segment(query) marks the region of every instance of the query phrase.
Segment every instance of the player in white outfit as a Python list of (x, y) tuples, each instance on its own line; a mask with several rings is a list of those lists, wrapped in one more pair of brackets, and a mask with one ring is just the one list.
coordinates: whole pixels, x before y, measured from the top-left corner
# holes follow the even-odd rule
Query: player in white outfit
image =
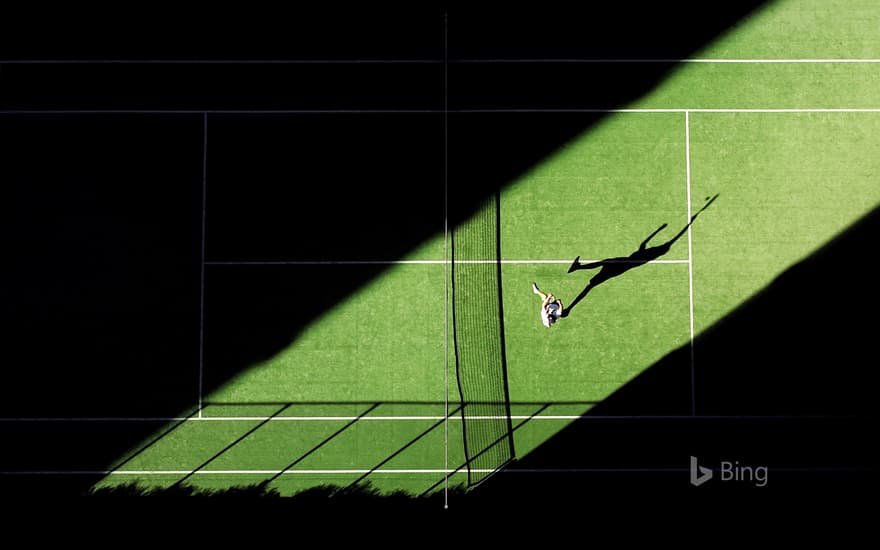
[(541, 317), (543, 325), (549, 328), (563, 315), (564, 308), (562, 302), (552, 294), (545, 293), (540, 290), (534, 282), (532, 286), (533, 293), (537, 295), (542, 299), (541, 310)]

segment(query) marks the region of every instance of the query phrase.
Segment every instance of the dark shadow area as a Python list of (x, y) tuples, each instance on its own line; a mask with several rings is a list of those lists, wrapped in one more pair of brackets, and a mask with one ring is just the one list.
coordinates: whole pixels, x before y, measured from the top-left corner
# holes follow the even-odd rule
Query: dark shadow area
[(5, 261), (0, 274), (0, 325), (4, 334), (1, 356), (0, 417), (172, 416), (192, 407), (197, 388), (199, 309), (199, 221), (201, 166), (201, 121), (194, 117), (79, 116), (45, 117), (0, 115), (3, 194), (0, 239)]
[[(102, 471), (126, 452), (163, 428), (164, 421), (90, 423), (85, 425), (60, 420), (72, 417), (155, 417), (184, 416), (194, 407), (198, 381), (199, 267), (199, 209), (201, 169), (201, 122), (193, 117), (72, 116), (63, 118), (2, 115), (0, 121), (3, 192), (0, 241), (5, 256), (0, 276), (0, 328), (4, 334), (0, 365), (0, 437), (4, 442), (0, 470)], [(98, 478), (93, 475), (23, 477), (3, 475), (0, 479), (0, 494), (16, 493), (25, 480), (57, 489), (59, 494), (74, 494)], [(11, 422), (6, 418), (57, 418), (53, 421)]]
[[(463, 220), (494, 193), (601, 119), (603, 113), (450, 113), (444, 138), (443, 97), (443, 16), (435, 13), (402, 20), (379, 14), (271, 24), (266, 17), (249, 26), (245, 17), (230, 27), (150, 27), (148, 42), (128, 26), (74, 25), (72, 20), (42, 22), (38, 33), (5, 17), (0, 59), (128, 58), (411, 59), (435, 62), (394, 65), (232, 65), (201, 69), (192, 66), (114, 65), (0, 65), (0, 109), (143, 109), (218, 108), (353, 109), (414, 108), (435, 112), (418, 115), (342, 115), (208, 117), (207, 260), (397, 259), (444, 229), (444, 178), (448, 175), (450, 224)], [(2, 242), (9, 261), (3, 272), (3, 414), (6, 418), (60, 416), (176, 416), (192, 410), (198, 396), (203, 121), (201, 115), (2, 115), (4, 206)], [(624, 2), (578, 17), (512, 17), (461, 12), (448, 15), (448, 106), (456, 111), (487, 107), (602, 108), (621, 106), (653, 89), (675, 64), (474, 64), (462, 61), (477, 58), (680, 58), (694, 53), (762, 3), (750, 1), (701, 14), (699, 24), (672, 11), (634, 9)], [(384, 271), (383, 265), (254, 268), (208, 265), (205, 276), (205, 394), (289, 345), (305, 326)], [(158, 428), (146, 422), (83, 429), (59, 422), (44, 426), (3, 423), (0, 430), (23, 443), (7, 449), (3, 464), (55, 469), (103, 470)], [(89, 487), (101, 476), (57, 476), (50, 483), (61, 492)]]
[[(4, 17), (0, 34), (0, 109), (442, 109), (443, 18), (440, 10), (413, 10), (391, 13), (378, 9), (285, 13), (239, 10), (224, 15), (220, 10), (190, 14), (181, 6), (172, 13), (143, 10), (125, 17), (123, 8), (113, 14), (102, 12), (91, 18), (79, 9), (63, 18), (55, 9), (30, 16), (11, 13)], [(110, 62), (74, 64), (70, 60), (98, 60)], [(391, 59), (410, 63), (359, 63)], [(183, 61), (209, 61), (201, 64), (179, 64)], [(250, 60), (269, 62), (256, 65), (242, 62)], [(283, 61), (307, 61), (291, 65)], [(28, 60), (32, 63), (2, 63)]]
[[(849, 506), (873, 494), (877, 486), (876, 466), (878, 458), (872, 436), (877, 430), (874, 316), (880, 307), (877, 290), (878, 268), (861, 260), (880, 238), (880, 210), (876, 209), (826, 245), (779, 276), (770, 285), (697, 337), (694, 343), (696, 413), (704, 418), (691, 418), (690, 347), (686, 345), (668, 355), (513, 466), (474, 493), (475, 504), (514, 497), (549, 503), (566, 494), (587, 494), (611, 500), (679, 496), (690, 502), (757, 501), (766, 498), (804, 506)], [(770, 476), (765, 487), (756, 487), (746, 482), (720, 481), (720, 462), (768, 466)], [(715, 470), (715, 478), (699, 488), (689, 485), (688, 462), (691, 455)], [(559, 474), (534, 472), (555, 469)]]
[(361, 110), (442, 110), (442, 58), (429, 61), (416, 61), (392, 64), (355, 62), (322, 64), (314, 63), (264, 63), (258, 64), (226, 63), (181, 64), (175, 63), (0, 63), (0, 110), (197, 110)]
[(184, 483), (176, 483), (167, 487), (155, 487), (145, 486), (134, 482), (110, 487), (103, 487), (90, 490), (86, 495), (95, 498), (160, 497), (167, 498), (184, 497), (182, 498), (196, 497), (252, 498), (276, 498), (280, 496), (277, 490), (258, 484), (235, 486), (224, 489), (203, 489)]
[(96, 7), (91, 14), (86, 7), (59, 7), (50, 11), (18, 4), (7, 12), (0, 35), (0, 59), (39, 60), (113, 60), (333, 60), (436, 59), (442, 57), (443, 42), (430, 29), (442, 28), (442, 11), (435, 7), (427, 9), (382, 9), (376, 6), (318, 10), (299, 8), (292, 13), (287, 10), (212, 9), (210, 14), (201, 9), (178, 6), (172, 14), (164, 10), (119, 9), (111, 13)]
[(161, 505), (166, 512), (177, 503), (192, 513), (191, 499), (218, 499), (226, 511), (245, 514), (234, 519), (240, 520), (252, 512), (262, 513), (266, 511), (261, 504), (272, 506), (269, 510), (298, 512), (307, 515), (328, 511), (339, 512), (349, 511), (359, 513), (382, 512), (439, 514), (443, 512), (445, 500), (461, 502), (466, 496), (465, 489), (451, 486), (447, 494), (442, 491), (423, 496), (416, 496), (404, 491), (383, 492), (368, 482), (364, 482), (351, 486), (342, 486), (331, 484), (316, 486), (283, 498), (277, 490), (259, 484), (236, 486), (220, 490), (204, 489), (187, 484), (165, 488), (146, 487), (135, 483), (90, 491), (83, 502), (90, 509), (130, 502), (132, 498), (148, 497), (145, 510), (153, 512), (152, 504)]
[(634, 268), (659, 258), (669, 252), (671, 246), (683, 236), (697, 218), (699, 214), (715, 201), (717, 194), (711, 197), (707, 197), (704, 205), (695, 213), (684, 227), (670, 239), (659, 245), (648, 247), (648, 242), (669, 225), (664, 223), (641, 243), (638, 249), (626, 257), (610, 258), (594, 262), (580, 263), (580, 256), (576, 257), (568, 270), (569, 274), (581, 270), (600, 269), (598, 273), (590, 279), (589, 284), (568, 305), (564, 312), (564, 316), (568, 316), (573, 308), (594, 288), (608, 280), (617, 277)]

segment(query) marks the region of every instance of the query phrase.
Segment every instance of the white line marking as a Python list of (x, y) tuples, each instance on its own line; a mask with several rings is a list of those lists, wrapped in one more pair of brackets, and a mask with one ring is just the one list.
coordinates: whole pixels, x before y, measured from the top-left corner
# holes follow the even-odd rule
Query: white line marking
[[(324, 265), (449, 265), (452, 260), (444, 260), (301, 260), (257, 261), (210, 261), (204, 263), (209, 266), (289, 266)], [(568, 265), (572, 264), (572, 259), (560, 260), (533, 260), (511, 259), (509, 260), (500, 260), (500, 264), (524, 264), (528, 265), (549, 264)], [(456, 260), (456, 264), (495, 264), (496, 260)], [(654, 260), (646, 263), (657, 264), (688, 264), (687, 258), (679, 260)], [(644, 263), (639, 261), (622, 259), (620, 260), (611, 260), (607, 263)], [(581, 258), (581, 263), (597, 262), (606, 260), (585, 259)]]
[[(346, 422), (356, 420), (360, 422), (377, 421), (437, 421), (447, 418), (453, 421), (461, 421), (460, 416), (422, 415), (407, 416), (303, 416), (275, 417), (260, 416), (172, 417), (51, 417), (0, 418), (0, 422), (13, 423), (63, 422), (72, 423), (80, 422), (111, 423), (134, 422), (153, 422), (157, 423), (172, 422), (258, 422), (268, 420), (274, 422), (319, 422), (323, 421)], [(582, 420), (586, 421), (603, 420), (684, 420), (695, 419), (730, 420), (854, 420), (854, 416), (836, 415), (699, 415), (600, 415), (593, 416), (582, 415), (511, 415), (511, 420)], [(492, 420), (507, 419), (505, 415), (467, 417), (476, 420)]]
[[(449, 167), (448, 158), (448, 14), (444, 14), (444, 55), (443, 76), (444, 98), (443, 132), (444, 136), (444, 263), (444, 290), (445, 294), (444, 303), (444, 385), (445, 389), (444, 398), (444, 467), (448, 472), (449, 466), (449, 297), (449, 246), (448, 187), (448, 171)], [(448, 475), (444, 480), (444, 509), (448, 509), (449, 491)]]
[[(461, 421), (460, 417), (454, 415), (450, 416), (435, 415), (393, 416), (367, 416), (361, 417), (339, 416), (324, 416), (274, 417), (270, 418), (264, 417), (211, 417), (193, 418), (192, 421), (254, 421), (261, 420), (284, 421), (349, 421), (353, 420), (368, 421), (439, 421), (445, 418), (454, 421)], [(583, 417), (580, 415), (540, 415), (536, 416), (526, 415), (511, 415), (511, 419), (516, 420), (536, 419), (549, 420), (575, 420)], [(468, 420), (496, 420), (507, 419), (505, 415), (486, 415), (482, 416), (468, 416)]]
[(623, 108), (613, 109), (591, 108), (512, 108), (508, 109), (467, 109), (451, 110), (452, 113), (473, 114), (485, 113), (489, 114), (522, 113), (570, 114), (577, 113), (596, 114), (619, 113), (632, 113), (636, 114), (653, 113), (683, 113), (687, 112), (696, 113), (873, 113), (880, 112), (880, 108)]
[[(447, 468), (429, 469), (330, 469), (286, 470), (282, 471), (261, 469), (257, 470), (236, 469), (220, 470), (187, 470), (183, 469), (167, 470), (83, 470), (9, 471), (0, 472), (3, 475), (103, 475), (126, 476), (199, 475), (278, 475), (341, 475), (384, 474), (389, 475), (412, 474), (427, 474), (464, 475), (468, 473), (466, 469), (455, 470)], [(566, 473), (579, 472), (630, 471), (682, 471), (688, 468), (603, 468), (569, 469), (524, 469), (515, 471), (521, 473)], [(495, 469), (472, 469), (471, 472), (482, 473), (494, 473)]]
[[(880, 112), (880, 108), (693, 108), (689, 109), (677, 109), (676, 112), (705, 113), (754, 113), (758, 114), (767, 113), (875, 113)], [(648, 111), (632, 110), (620, 112), (646, 112)], [(661, 112), (657, 110), (653, 112)]]
[(837, 64), (868, 63), (866, 64), (880, 63), (880, 59), (865, 58), (865, 59), (846, 58), (834, 59), (832, 58), (800, 59), (726, 59), (699, 58), (695, 59), (688, 59), (679, 61), (685, 63), (721, 63), (744, 64)]
[(662, 64), (691, 63), (716, 64), (837, 64), (880, 63), (880, 59), (864, 58), (844, 58), (786, 59), (782, 58), (774, 59), (747, 58), (739, 59), (711, 58), (678, 59), (670, 58), (640, 58), (624, 59), (602, 58), (538, 58), (530, 59), (526, 58), (514, 59), (492, 58), (490, 59), (459, 59), (449, 60), (454, 64), (645, 64), (658, 63)]
[(691, 190), (691, 169), (690, 146), (690, 134), (689, 125), (690, 113), (685, 111), (685, 129), (686, 175), (687, 197), (688, 249), (689, 313), (689, 321), (690, 337), (689, 341), (690, 351), (691, 411), (692, 415), (696, 415), (695, 406), (695, 374), (694, 351), (694, 303), (693, 280), (693, 261), (691, 219), (692, 213)]

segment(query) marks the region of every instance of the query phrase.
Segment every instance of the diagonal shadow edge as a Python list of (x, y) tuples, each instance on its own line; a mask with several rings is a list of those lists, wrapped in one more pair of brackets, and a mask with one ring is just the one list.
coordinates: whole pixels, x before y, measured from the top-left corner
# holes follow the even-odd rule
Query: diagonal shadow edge
[[(518, 114), (512, 117), (492, 117), (469, 129), (467, 120), (474, 120), (478, 115), (449, 113), (448, 165), (443, 169), (449, 180), (449, 193), (457, 199), (448, 205), (448, 223), (451, 228), (457, 227), (475, 213), (484, 202), (531, 168), (604, 119), (607, 114), (595, 113), (563, 116)], [(235, 340), (241, 349), (218, 351), (207, 345), (206, 358), (213, 381), (206, 388), (206, 393), (255, 363), (269, 359), (295, 341), (301, 329), (315, 320), (312, 310), (325, 308), (328, 303), (342, 303), (363, 285), (387, 272), (387, 266), (360, 266), (363, 271), (352, 280), (338, 281), (325, 285), (320, 308), (287, 308), (258, 335), (245, 331), (245, 338), (235, 338), (237, 327), (208, 326), (205, 337), (210, 341)], [(625, 105), (648, 92), (676, 68), (676, 63), (649, 65), (643, 74), (634, 74), (631, 79), (605, 83), (609, 88), (613, 106)], [(676, 37), (682, 44), (681, 54), (696, 52), (709, 41), (763, 5), (763, 1), (752, 0), (734, 8), (725, 8), (705, 21), (699, 29), (700, 43), (688, 43), (688, 36)], [(439, 225), (427, 233), (415, 235), (407, 242), (382, 243), (384, 253), (394, 257), (403, 257), (426, 240), (440, 235)], [(317, 284), (327, 276), (326, 271), (321, 271), (313, 280)], [(266, 279), (269, 285), (286, 283), (274, 281), (271, 274)], [(453, 73), (449, 81), (451, 90), (462, 83), (455, 84)], [(312, 284), (311, 275), (305, 275), (304, 285)], [(273, 299), (285, 295), (284, 291), (272, 293)], [(226, 277), (218, 272), (211, 275), (216, 278)], [(207, 291), (212, 292), (210, 280)]]
[[(500, 166), (495, 162), (489, 162), (491, 174), (477, 173), (470, 175), (470, 181), (480, 180), (472, 190), (475, 203), (496, 192), (523, 172), (557, 149), (563, 144), (588, 129), (603, 117), (599, 115), (591, 115), (572, 121), (557, 121), (546, 128), (535, 122), (531, 129), (554, 129), (537, 142), (533, 141), (514, 147), (499, 146), (496, 154), (504, 153), (505, 162)], [(276, 352), (279, 345), (287, 345), (296, 337), (297, 331), (309, 321), (300, 317), (286, 320), (276, 319), (279, 338), (259, 339), (244, 354), (233, 358), (233, 364), (226, 364), (227, 369), (217, 368), (218, 380), (225, 380), (263, 358)], [(688, 37), (682, 38), (682, 56), (697, 50), (713, 37), (756, 8), (764, 2), (751, 2), (747, 5), (724, 12), (721, 18), (709, 22), (701, 28), (698, 42), (688, 43)], [(665, 71), (652, 73), (646, 77), (628, 82), (615, 83), (615, 90), (619, 95), (615, 98), (618, 104), (624, 104), (647, 91), (665, 75)], [(94, 449), (88, 460), (109, 464), (123, 453), (124, 448), (106, 440), (101, 446)], [(332, 302), (340, 302), (354, 290), (350, 289), (329, 294), (325, 297)], [(383, 273), (385, 269), (371, 268), (364, 271), (368, 281)], [(468, 212), (466, 205), (458, 205), (453, 220), (465, 218)], [(414, 246), (412, 243), (393, 251), (402, 255), (407, 246)], [(215, 332), (212, 337), (221, 340), (224, 336), (223, 332)], [(192, 404), (180, 402), (178, 410), (182, 410)], [(508, 129), (500, 128), (496, 132), (502, 135)], [(217, 355), (210, 355), (208, 359), (217, 360)], [(517, 162), (511, 163), (510, 158), (515, 158)], [(212, 388), (206, 387), (206, 394)], [(221, 367), (222, 361), (216, 365)]]

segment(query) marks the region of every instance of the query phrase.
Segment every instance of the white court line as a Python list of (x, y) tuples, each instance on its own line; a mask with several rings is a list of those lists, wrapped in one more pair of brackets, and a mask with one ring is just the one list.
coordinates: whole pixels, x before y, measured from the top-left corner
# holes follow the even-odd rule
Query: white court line
[[(446, 468), (444, 469), (324, 469), (302, 470), (284, 470), (281, 475), (316, 475), (339, 474), (385, 474), (389, 475), (410, 474), (455, 474), (464, 475), (468, 473), (464, 468), (456, 470)], [(110, 475), (186, 475), (190, 474), (201, 475), (274, 475), (280, 472), (276, 470), (199, 470), (195, 471), (187, 470), (115, 470), (117, 471), (95, 472)], [(540, 469), (536, 468), (503, 470), (509, 473), (535, 473), (622, 472), (667, 471), (687, 471), (688, 467), (680, 468), (633, 468), (582, 468)], [(500, 471), (498, 469), (471, 469), (471, 473), (492, 473)], [(66, 474), (65, 471), (52, 471), (48, 472), (29, 472), (33, 474), (48, 473)], [(78, 470), (70, 473), (80, 473)]]
[[(0, 423), (18, 423), (61, 422), (74, 423), (80, 422), (109, 423), (136, 422), (236, 422), (240, 421), (255, 422), (263, 421), (280, 422), (357, 421), (437, 421), (447, 418), (453, 421), (461, 421), (460, 416), (426, 415), (407, 416), (309, 416), (271, 417), (264, 416), (170, 417), (36, 417), (0, 418)], [(735, 420), (853, 420), (858, 417), (843, 415), (689, 415), (598, 415), (594, 416), (580, 415), (511, 415), (511, 420), (581, 420), (585, 421), (606, 420)], [(508, 418), (502, 415), (492, 416), (483, 416), (467, 417), (474, 420), (498, 420)]]
[(769, 58), (745, 58), (739, 59), (717, 58), (698, 58), (686, 59), (664, 58), (640, 58), (624, 59), (602, 58), (537, 58), (531, 59), (525, 58), (515, 59), (492, 58), (488, 59), (461, 59), (449, 60), (454, 64), (617, 64), (643, 64), (658, 63), (665, 64), (684, 63), (719, 64), (839, 64), (880, 63), (880, 59), (866, 58), (825, 58), (803, 59)]
[[(286, 470), (279, 472), (279, 470), (90, 470), (43, 470), (21, 471), (0, 471), (0, 475), (115, 475), (119, 476), (142, 475), (278, 475), (316, 475), (339, 474), (466, 474), (467, 470), (457, 470), (448, 469), (381, 469), (377, 470), (367, 469), (325, 469), (303, 470)], [(496, 471), (489, 469), (475, 471), (487, 473)]]
[[(192, 418), (191, 421), (253, 421), (260, 420), (283, 421), (351, 421), (355, 420), (364, 421), (438, 421), (442, 420), (461, 421), (460, 417), (456, 415), (416, 415), (412, 416), (365, 416), (361, 417), (341, 416), (322, 416), (274, 417), (270, 418), (262, 417), (210, 417)], [(526, 415), (510, 415), (511, 420), (525, 420), (530, 419), (539, 420), (575, 420), (584, 417), (580, 415), (540, 415), (536, 416)], [(505, 415), (486, 415), (482, 416), (468, 416), (468, 420), (497, 420), (508, 419)]]
[[(687, 108), (683, 109), (677, 109), (673, 112), (708, 113), (753, 113), (757, 114), (768, 113), (875, 113), (880, 112), (880, 108)], [(635, 109), (631, 110), (621, 110), (617, 112), (649, 112), (649, 110), (642, 110)], [(664, 112), (660, 110), (650, 110), (650, 112)]]
[(613, 109), (591, 108), (514, 108), (502, 109), (466, 109), (450, 110), (450, 112), (463, 114), (474, 113), (486, 113), (491, 114), (496, 113), (507, 114), (523, 113), (570, 114), (576, 113), (597, 114), (620, 113), (683, 113), (687, 112), (696, 113), (831, 113), (873, 113), (880, 112), (880, 108), (619, 108)]
[[(448, 151), (449, 147), (448, 100), (448, 66), (449, 62), (448, 49), (448, 14), (444, 14), (444, 42), (443, 85), (444, 91), (443, 112), (444, 166), (443, 176), (444, 180), (444, 309), (444, 432), (444, 468), (449, 470), (449, 366), (449, 312), (450, 302), (449, 243), (449, 209), (448, 176), (449, 172)], [(449, 503), (449, 483), (447, 474), (444, 480), (444, 509), (448, 509)]]
[(695, 330), (694, 329), (694, 302), (693, 279), (693, 259), (691, 222), (692, 218), (691, 185), (690, 131), (689, 129), (690, 113), (685, 111), (685, 142), (686, 164), (687, 208), (687, 214), (688, 228), (687, 232), (688, 242), (688, 271), (689, 293), (689, 321), (690, 337), (689, 341), (690, 355), (691, 408), (691, 413), (696, 415), (695, 398), (695, 370), (694, 347)]
[[(118, 422), (234, 422), (242, 421), (253, 422), (261, 421), (286, 422), (345, 421), (438, 421), (445, 419), (456, 421), (461, 421), (461, 417), (454, 415), (415, 415), (411, 416), (291, 416), (287, 417), (243, 416), (212, 416), (174, 417), (48, 417), (0, 418), (0, 422), (16, 423), (39, 422), (105, 422), (109, 423)], [(511, 420), (576, 420), (584, 417), (580, 415), (511, 415)], [(468, 420), (492, 420), (507, 419), (505, 415), (468, 416)]]
[(698, 58), (692, 59), (681, 60), (682, 63), (710, 63), (755, 64), (849, 64), (868, 63), (866, 64), (880, 63), (880, 59), (864, 58), (866, 59), (848, 58), (841, 58), (837, 59), (831, 58), (799, 59), (745, 59)]
[[(205, 263), (210, 266), (280, 266), (289, 265), (293, 266), (300, 265), (445, 265), (450, 264), (453, 260), (305, 260), (301, 261), (295, 260), (281, 260), (277, 261), (210, 261)], [(500, 260), (500, 264), (518, 264), (533, 265), (548, 264), (571, 265), (572, 260), (527, 260), (511, 259), (509, 260)], [(495, 264), (497, 260), (455, 260), (455, 264)], [(688, 264), (688, 259), (678, 260), (653, 260), (647, 263), (656, 264)], [(608, 263), (646, 263), (637, 260), (609, 260)], [(581, 258), (580, 263), (589, 263), (607, 260), (585, 259)]]

